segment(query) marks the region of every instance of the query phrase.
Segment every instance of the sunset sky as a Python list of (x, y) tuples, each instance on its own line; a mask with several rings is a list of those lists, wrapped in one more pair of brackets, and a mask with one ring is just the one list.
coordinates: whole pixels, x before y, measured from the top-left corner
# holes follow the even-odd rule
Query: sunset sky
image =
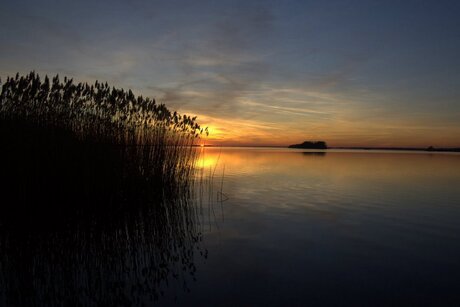
[(2, 1), (0, 12), (0, 75), (3, 79), (18, 72), (25, 73), (34, 70), (39, 73), (67, 75), (78, 81), (106, 81), (115, 87), (130, 88), (137, 94), (154, 97), (172, 109), (198, 116), (199, 122), (210, 127), (211, 134), (208, 143), (226, 145), (287, 145), (308, 140), (323, 140), (332, 146), (460, 146), (460, 1), (287, 1), (128, 1), (16, 1)]

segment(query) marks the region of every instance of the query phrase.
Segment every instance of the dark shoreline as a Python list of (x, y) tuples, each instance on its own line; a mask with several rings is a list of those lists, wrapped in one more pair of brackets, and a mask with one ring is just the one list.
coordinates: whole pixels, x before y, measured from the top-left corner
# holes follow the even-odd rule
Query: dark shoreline
[(435, 152), (460, 152), (460, 148), (419, 148), (407, 147), (409, 148), (403, 147), (332, 147), (329, 149), (337, 149), (358, 150), (380, 150), (401, 151), (416, 151)]
[[(460, 152), (460, 147), (452, 148), (435, 148), (431, 149), (425, 148), (403, 147), (329, 147), (326, 149), (316, 149), (319, 150), (377, 150), (400, 151), (413, 151), (434, 152)], [(275, 148), (298, 149), (305, 149), (303, 148), (290, 148), (287, 146), (281, 146), (257, 145), (253, 146), (241, 145), (237, 146), (225, 145), (205, 145), (201, 147), (210, 147), (212, 148), (216, 147), (239, 148)], [(200, 145), (195, 145), (196, 147), (200, 147)], [(313, 149), (306, 149), (309, 150), (315, 150)]]

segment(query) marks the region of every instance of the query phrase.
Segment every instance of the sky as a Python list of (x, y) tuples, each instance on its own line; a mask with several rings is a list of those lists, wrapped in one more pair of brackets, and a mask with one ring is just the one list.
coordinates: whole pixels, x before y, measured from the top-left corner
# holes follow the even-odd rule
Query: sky
[(333, 1), (249, 1), (162, 1), (146, 0), (12, 1), (0, 0), (0, 76), (4, 79), (17, 73), (25, 74), (33, 70), (40, 74), (67, 76), (77, 81), (106, 81), (112, 86), (133, 90), (135, 94), (152, 97), (174, 110), (197, 116), (199, 123), (211, 129), (207, 144), (222, 145), (271, 145), (282, 146), (310, 140), (324, 140), (331, 146), (355, 146), (460, 147), (460, 1), (349, 1), (345, 0)]

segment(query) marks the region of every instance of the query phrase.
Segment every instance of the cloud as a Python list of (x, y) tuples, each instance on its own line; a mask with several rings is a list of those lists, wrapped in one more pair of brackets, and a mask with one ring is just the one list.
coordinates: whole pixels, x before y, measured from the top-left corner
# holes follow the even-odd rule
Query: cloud
[[(459, 92), (459, 76), (455, 72), (459, 44), (451, 38), (458, 34), (458, 27), (442, 28), (438, 23), (433, 31), (410, 31), (411, 24), (402, 32), (394, 32), (405, 20), (387, 19), (388, 15), (363, 4), (357, 12), (352, 6), (345, 11), (338, 11), (332, 6), (287, 3), (281, 7), (266, 1), (199, 1), (192, 4), (184, 1), (144, 1), (140, 0), (101, 2), (82, 1), (73, 3), (46, 1), (40, 3), (18, 0), (5, 3), (0, 11), (0, 76), (25, 73), (33, 69), (41, 73), (68, 75), (76, 80), (88, 81), (103, 80), (117, 87), (130, 88), (139, 94), (153, 97), (182, 112), (192, 111), (225, 137), (225, 142), (257, 142), (267, 144), (294, 143), (310, 138), (340, 141), (387, 142), (399, 134), (407, 142), (411, 137), (421, 139), (427, 135), (442, 134), (458, 140)], [(420, 32), (433, 40), (431, 45), (419, 39)], [(430, 24), (420, 23), (422, 29), (430, 30)], [(433, 34), (444, 33), (439, 40)], [(393, 13), (399, 7), (390, 7)]]

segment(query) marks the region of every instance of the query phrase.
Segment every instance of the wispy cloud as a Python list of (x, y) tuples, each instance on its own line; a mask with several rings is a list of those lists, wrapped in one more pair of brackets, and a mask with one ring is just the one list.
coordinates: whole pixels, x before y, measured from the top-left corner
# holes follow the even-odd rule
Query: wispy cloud
[[(198, 1), (191, 4), (184, 1), (130, 1), (92, 2), (85, 0), (73, 3), (42, 0), (41, 5), (25, 0), (5, 2), (0, 11), (0, 73), (2, 77), (18, 72), (25, 73), (33, 69), (41, 73), (66, 74), (83, 81), (104, 80), (117, 87), (132, 88), (136, 93), (153, 97), (174, 109), (197, 114), (203, 123), (210, 125), (215, 132), (214, 139), (228, 143), (287, 144), (308, 139), (324, 139), (332, 144), (388, 144), (402, 140), (407, 144), (432, 143), (436, 136), (446, 144), (455, 144), (460, 137), (458, 119), (460, 115), (460, 76), (456, 72), (460, 44), (454, 39), (459, 33), (454, 12), (444, 12), (442, 19), (427, 23), (436, 16), (414, 11), (413, 24), (392, 15), (397, 12), (404, 16), (413, 9), (404, 4), (389, 7), (386, 3), (360, 3), (359, 12), (337, 3), (333, 5), (286, 2), (282, 6), (270, 1)], [(432, 4), (434, 10), (440, 8)]]

